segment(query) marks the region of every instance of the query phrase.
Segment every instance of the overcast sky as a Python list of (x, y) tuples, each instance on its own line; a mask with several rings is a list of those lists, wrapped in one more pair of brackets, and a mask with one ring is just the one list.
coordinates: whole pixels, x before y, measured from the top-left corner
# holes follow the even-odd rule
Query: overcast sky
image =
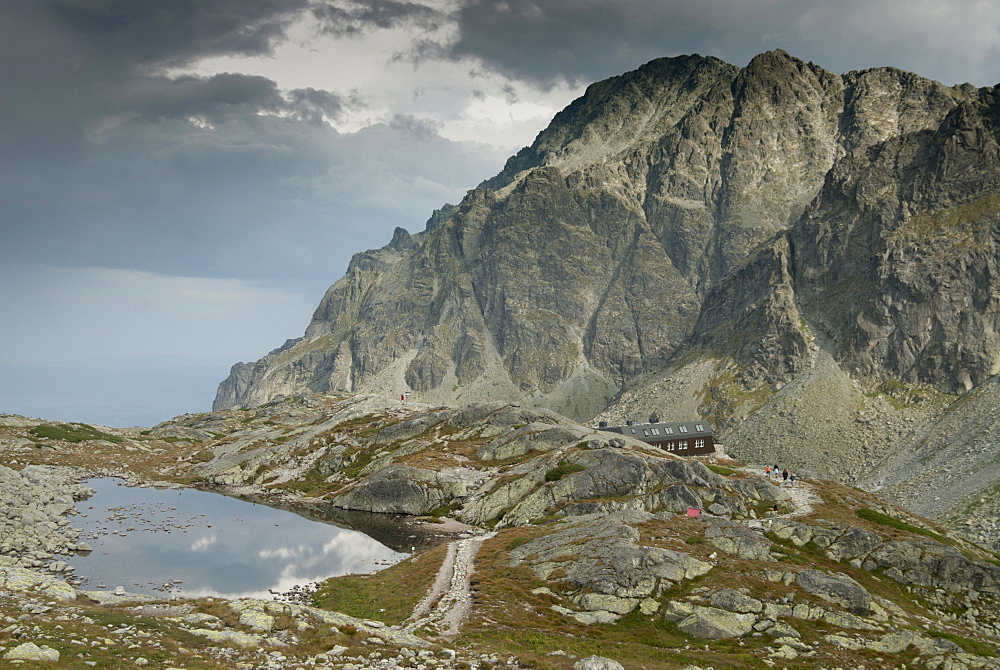
[(777, 47), (838, 73), (889, 64), (942, 81), (990, 86), (1000, 81), (1000, 5), (992, 0), (409, 0), (4, 0), (0, 10), (0, 411), (115, 425), (150, 425), (182, 412), (209, 410), (216, 385), (236, 360), (254, 360), (302, 331), (325, 288), (343, 274), (352, 253), (387, 244), (396, 225), (420, 231), (432, 211), (499, 171), (506, 157), (525, 145), (590, 82), (625, 72), (657, 57), (700, 52), (742, 66), (756, 54)]

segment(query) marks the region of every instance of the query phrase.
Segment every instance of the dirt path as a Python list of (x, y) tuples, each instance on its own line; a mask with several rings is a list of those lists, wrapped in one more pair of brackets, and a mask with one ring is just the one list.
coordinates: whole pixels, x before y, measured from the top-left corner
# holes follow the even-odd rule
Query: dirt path
[(434, 583), (416, 607), (404, 627), (409, 633), (423, 626), (435, 630), (443, 637), (452, 638), (459, 633), (461, 625), (471, 613), (471, 576), (474, 570), (474, 560), (483, 543), (495, 536), (495, 532), (483, 535), (459, 540), (449, 543), (447, 554), (439, 569)]
[[(792, 510), (786, 513), (777, 515), (777, 518), (784, 518), (788, 519), (806, 516), (812, 513), (814, 503), (822, 502), (821, 498), (816, 494), (812, 486), (798, 477), (793, 485), (788, 481), (783, 481), (779, 475), (774, 478), (767, 480), (789, 495), (792, 503)], [(762, 466), (745, 466), (737, 469), (753, 476), (764, 478)]]

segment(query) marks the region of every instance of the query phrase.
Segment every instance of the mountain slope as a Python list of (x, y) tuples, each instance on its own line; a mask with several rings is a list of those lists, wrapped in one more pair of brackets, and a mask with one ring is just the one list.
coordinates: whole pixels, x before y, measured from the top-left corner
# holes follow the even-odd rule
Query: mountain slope
[[(581, 418), (593, 415), (633, 379), (662, 369), (689, 346), (708, 293), (761, 243), (786, 230), (816, 194), (837, 158), (901, 134), (935, 128), (958, 103), (974, 98), (975, 91), (952, 89), (897, 70), (883, 69), (838, 76), (777, 51), (760, 55), (741, 71), (716, 59), (693, 56), (653, 61), (637, 71), (593, 85), (496, 176), (432, 218), (425, 231), (413, 237), (400, 229), (388, 247), (356, 256), (347, 273), (323, 298), (303, 339), (253, 365), (238, 365), (220, 388), (216, 408), (255, 404), (282, 394), (325, 390), (415, 391), (427, 400), (522, 399)], [(790, 370), (773, 370), (769, 376), (784, 376)]]

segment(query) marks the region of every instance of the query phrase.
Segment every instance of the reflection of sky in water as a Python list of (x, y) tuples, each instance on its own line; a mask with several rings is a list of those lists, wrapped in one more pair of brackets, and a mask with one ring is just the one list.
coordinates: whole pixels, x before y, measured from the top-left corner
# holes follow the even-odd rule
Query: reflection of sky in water
[(269, 589), (280, 593), (294, 586), (338, 575), (374, 572), (405, 557), (364, 534), (307, 519), (293, 513), (197, 490), (163, 490), (125, 487), (114, 479), (96, 479), (85, 483), (97, 492), (93, 497), (76, 505), (81, 514), (71, 518), (72, 525), (85, 530), (81, 538), (94, 548), (92, 555), (68, 558), (78, 577), (87, 579), (82, 588), (93, 588), (102, 583), (110, 590), (121, 584), (129, 591), (151, 593), (176, 579), (169, 592), (186, 596), (267, 597)]

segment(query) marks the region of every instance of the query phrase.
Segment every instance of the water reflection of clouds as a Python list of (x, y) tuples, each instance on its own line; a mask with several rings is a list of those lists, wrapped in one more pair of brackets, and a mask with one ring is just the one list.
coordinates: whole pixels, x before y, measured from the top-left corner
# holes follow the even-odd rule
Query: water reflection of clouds
[(218, 536), (210, 536), (202, 537), (191, 545), (191, 551), (202, 551), (207, 549), (218, 542)]
[[(292, 513), (200, 491), (164, 491), (109, 486), (106, 479), (91, 484), (99, 493), (86, 505), (121, 505), (123, 499), (143, 510), (141, 519), (148, 519), (159, 510), (165, 510), (180, 522), (163, 533), (148, 527), (123, 537), (102, 533), (96, 541), (93, 558), (75, 557), (71, 561), (80, 576), (89, 578), (92, 583), (123, 584), (130, 590), (150, 592), (152, 588), (171, 580), (181, 580), (174, 592), (189, 597), (271, 597), (271, 592), (288, 592), (295, 586), (347, 573), (367, 573), (405, 557), (362, 533), (308, 520)], [(85, 526), (92, 521), (91, 532), (108, 521), (77, 517), (73, 525)]]
[(311, 550), (311, 548), (301, 545), (294, 547), (282, 547), (274, 549), (261, 550), (257, 552), (258, 556), (262, 559), (272, 559), (276, 558), (285, 559), (291, 559), (301, 557), (306, 552)]

